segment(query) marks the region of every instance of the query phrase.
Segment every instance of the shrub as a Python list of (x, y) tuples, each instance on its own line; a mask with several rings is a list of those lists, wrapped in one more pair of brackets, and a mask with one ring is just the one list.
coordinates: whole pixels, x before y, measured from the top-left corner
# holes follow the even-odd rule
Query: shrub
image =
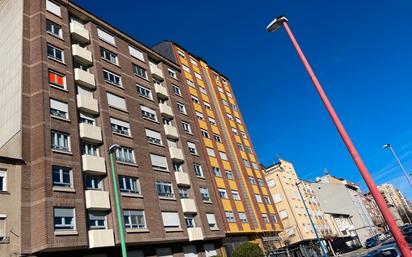
[(259, 245), (248, 242), (247, 242), (240, 244), (234, 251), (231, 257), (264, 257), (264, 254), (262, 250), (259, 246)]

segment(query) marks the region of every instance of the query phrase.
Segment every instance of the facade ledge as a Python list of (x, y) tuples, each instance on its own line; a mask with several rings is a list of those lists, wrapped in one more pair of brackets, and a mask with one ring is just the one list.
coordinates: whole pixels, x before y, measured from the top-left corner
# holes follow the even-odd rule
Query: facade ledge
[(54, 231), (54, 234), (57, 236), (72, 236), (80, 234), (76, 231)]
[(127, 138), (132, 139), (133, 139), (133, 137), (129, 135), (125, 135), (117, 132), (112, 132), (114, 136), (115, 135)]
[(69, 119), (67, 119), (55, 116), (51, 115), (49, 116), (54, 119), (59, 120), (70, 123), (72, 121)]
[(129, 166), (138, 167), (138, 164), (134, 163), (123, 162), (121, 161), (116, 161), (117, 165), (118, 164)]
[(65, 187), (53, 186), (53, 191), (62, 192), (67, 192), (74, 193), (77, 191), (73, 188), (69, 187)]
[(7, 191), (0, 191), (0, 194), (6, 195), (10, 195), (11, 193)]
[(66, 151), (54, 149), (52, 149), (52, 152), (57, 153), (69, 155), (73, 155), (74, 154), (70, 151)]
[(149, 233), (150, 231), (149, 229), (143, 228), (141, 229), (126, 229), (126, 232), (129, 233)]
[(173, 198), (167, 197), (163, 197), (159, 196), (160, 201), (161, 200), (176, 201), (176, 199), (174, 196)]
[(138, 194), (132, 193), (121, 192), (121, 195), (124, 197), (140, 198), (143, 198), (143, 195), (142, 194)]
[(212, 201), (208, 200), (210, 201), (203, 201), (203, 202), (208, 204), (212, 204)]
[(165, 228), (165, 232), (167, 233), (168, 232), (183, 232), (183, 229), (181, 228)]

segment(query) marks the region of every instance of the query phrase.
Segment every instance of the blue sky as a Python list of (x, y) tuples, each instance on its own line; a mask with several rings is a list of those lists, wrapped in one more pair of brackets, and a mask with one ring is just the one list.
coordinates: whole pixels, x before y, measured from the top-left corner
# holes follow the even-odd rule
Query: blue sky
[(149, 46), (165, 39), (170, 39), (177, 42), (192, 52), (206, 59), (208, 63), (230, 78), (246, 123), (261, 162), (266, 165), (273, 163), (278, 156), (293, 162), (301, 178), (312, 179), (322, 175), (325, 168), (333, 174), (362, 184), (362, 180), (356, 168), (313, 87), (284, 29), (274, 33), (266, 33), (265, 26), (274, 17), (284, 13), (289, 19), (289, 24), (362, 157), (377, 183), (392, 182), (412, 200), (412, 193), (390, 153), (381, 149), (381, 145), (389, 142), (393, 145), (408, 171), (412, 170), (412, 110), (411, 105), (412, 87), (412, 28), (411, 23), (412, 1), (329, 1), (323, 0), (303, 1), (187, 1), (143, 1), (119, 0), (117, 6), (108, 0), (92, 1), (74, 0), (80, 5)]

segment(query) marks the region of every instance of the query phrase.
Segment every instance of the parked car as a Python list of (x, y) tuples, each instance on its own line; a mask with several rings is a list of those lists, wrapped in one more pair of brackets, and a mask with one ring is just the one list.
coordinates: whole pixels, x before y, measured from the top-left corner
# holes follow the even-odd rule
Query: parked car
[(378, 245), (379, 242), (376, 236), (369, 238), (365, 241), (365, 244), (366, 248), (370, 248), (375, 246)]
[(401, 254), (396, 244), (397, 243), (391, 243), (389, 244), (385, 244), (376, 250), (373, 251), (369, 253), (368, 254), (366, 257), (383, 257), (381, 256), (388, 257), (400, 257), (401, 255)]

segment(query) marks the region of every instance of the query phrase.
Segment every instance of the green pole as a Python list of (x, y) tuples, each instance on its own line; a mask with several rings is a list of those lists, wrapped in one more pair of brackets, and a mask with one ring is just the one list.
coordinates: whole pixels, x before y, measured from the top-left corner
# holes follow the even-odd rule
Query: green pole
[(117, 177), (115, 169), (115, 165), (112, 151), (109, 151), (111, 166), (113, 182), (113, 186), (115, 198), (115, 200), (117, 212), (118, 228), (120, 237), (120, 242), (122, 254), (122, 257), (127, 257), (127, 254), (125, 240), (123, 226), (123, 218), (120, 205), (120, 201), (119, 196), (117, 182)]

